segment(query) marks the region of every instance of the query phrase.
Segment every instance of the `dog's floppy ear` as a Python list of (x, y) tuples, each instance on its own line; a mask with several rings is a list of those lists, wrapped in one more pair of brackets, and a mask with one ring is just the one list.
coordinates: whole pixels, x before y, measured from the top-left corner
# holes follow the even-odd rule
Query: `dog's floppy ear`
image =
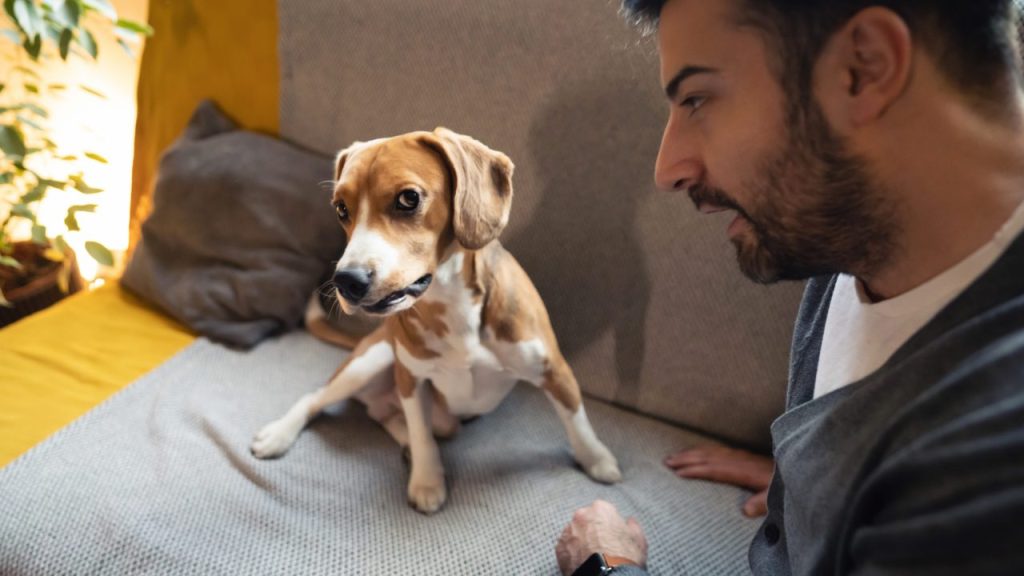
[(479, 249), (498, 237), (508, 222), (513, 192), (511, 181), (514, 165), (505, 154), (491, 149), (473, 138), (439, 127), (433, 133), (425, 135), (424, 142), (438, 150), (448, 165), (452, 179), (453, 199), (453, 225), (455, 237), (464, 248), (472, 250)]
[(338, 153), (335, 160), (334, 178), (335, 184), (339, 180), (346, 161), (349, 155), (355, 148), (364, 143), (356, 141), (349, 146)]

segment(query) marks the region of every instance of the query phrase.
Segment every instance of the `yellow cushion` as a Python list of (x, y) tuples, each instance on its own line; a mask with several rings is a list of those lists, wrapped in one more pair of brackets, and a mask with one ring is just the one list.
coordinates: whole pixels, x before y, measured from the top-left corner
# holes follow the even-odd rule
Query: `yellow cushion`
[(151, 308), (114, 283), (90, 292), (79, 293), (50, 308), (22, 320), (0, 331), (0, 466), (4, 465), (161, 363), (192, 342), (196, 336), (181, 325)]

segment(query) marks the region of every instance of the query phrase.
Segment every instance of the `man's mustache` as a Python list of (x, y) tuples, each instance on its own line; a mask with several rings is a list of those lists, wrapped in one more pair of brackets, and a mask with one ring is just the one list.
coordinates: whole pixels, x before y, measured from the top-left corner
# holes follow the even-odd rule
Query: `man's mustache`
[(702, 184), (699, 184), (692, 187), (688, 190), (688, 194), (698, 211), (702, 204), (706, 204), (735, 211), (747, 220), (752, 222), (752, 220), (746, 211), (723, 190)]

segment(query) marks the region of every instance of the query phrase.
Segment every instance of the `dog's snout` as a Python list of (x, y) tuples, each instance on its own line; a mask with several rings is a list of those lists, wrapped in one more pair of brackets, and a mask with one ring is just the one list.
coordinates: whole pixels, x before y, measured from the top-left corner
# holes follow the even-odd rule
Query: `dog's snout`
[(347, 268), (336, 272), (333, 278), (333, 283), (343, 297), (350, 302), (356, 303), (366, 296), (370, 286), (372, 277), (372, 273), (368, 270), (361, 268)]

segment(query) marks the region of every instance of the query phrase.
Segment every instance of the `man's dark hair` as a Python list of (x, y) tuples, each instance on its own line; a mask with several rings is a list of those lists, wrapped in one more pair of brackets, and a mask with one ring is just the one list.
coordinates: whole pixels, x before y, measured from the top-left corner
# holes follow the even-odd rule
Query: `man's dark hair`
[[(830, 36), (860, 10), (874, 5), (891, 9), (902, 17), (915, 39), (932, 57), (951, 84), (979, 105), (988, 108), (1004, 104), (1020, 79), (1018, 49), (1018, 33), (1016, 29), (1019, 0), (736, 0), (738, 24), (748, 25), (764, 33), (770, 45), (778, 50), (778, 59), (772, 63), (786, 93), (806, 105), (810, 100), (813, 65)], [(668, 0), (622, 0), (623, 12), (639, 24), (656, 25), (663, 7)]]

